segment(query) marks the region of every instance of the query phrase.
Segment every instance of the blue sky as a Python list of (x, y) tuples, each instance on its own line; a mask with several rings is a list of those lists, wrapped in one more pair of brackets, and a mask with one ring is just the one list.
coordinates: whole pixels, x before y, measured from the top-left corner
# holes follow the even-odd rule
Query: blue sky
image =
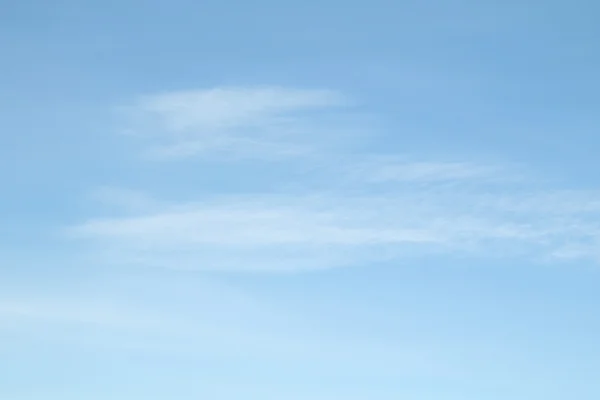
[(600, 393), (594, 372), (600, 368), (598, 266), (600, 259), (600, 197), (597, 159), (599, 38), (596, 2), (520, 1), (341, 2), (332, 0), (294, 2), (140, 1), (5, 1), (1, 3), (0, 177), (4, 187), (0, 201), (0, 397), (13, 400), (156, 400), (169, 399), (362, 400), (597, 399)]

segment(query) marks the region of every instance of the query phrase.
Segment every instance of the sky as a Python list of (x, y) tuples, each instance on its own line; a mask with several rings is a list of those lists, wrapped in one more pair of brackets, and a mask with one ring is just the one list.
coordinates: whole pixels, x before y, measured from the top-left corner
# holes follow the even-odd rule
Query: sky
[(148, 400), (181, 399), (234, 400), (519, 400), (598, 399), (600, 272), (599, 107), (600, 26), (596, 23), (600, 5), (591, 1), (495, 1), (446, 0), (387, 2), (380, 0), (229, 1), (155, 0), (0, 0), (0, 219), (0, 398), (10, 400)]

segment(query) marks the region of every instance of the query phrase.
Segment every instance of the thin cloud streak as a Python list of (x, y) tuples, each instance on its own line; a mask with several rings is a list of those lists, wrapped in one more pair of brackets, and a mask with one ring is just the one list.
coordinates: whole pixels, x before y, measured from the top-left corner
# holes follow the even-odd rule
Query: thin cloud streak
[(352, 105), (351, 101), (335, 91), (312, 89), (298, 89), (264, 86), (252, 88), (233, 87), (165, 93), (140, 97), (133, 104), (123, 108), (129, 125), (126, 131), (140, 138), (147, 146), (145, 153), (148, 158), (158, 160), (187, 158), (200, 155), (204, 157), (276, 159), (309, 155), (316, 151), (323, 139), (329, 140), (333, 138), (333, 132), (345, 124), (340, 140), (350, 139), (349, 135), (352, 130), (358, 130), (356, 117), (343, 111)]
[(457, 194), (415, 189), (408, 196), (394, 191), (385, 196), (324, 197), (266, 196), (221, 198), (212, 202), (183, 205), (177, 204), (154, 213), (118, 218), (93, 219), (70, 230), (70, 235), (90, 241), (122, 261), (181, 268), (217, 270), (278, 270), (327, 268), (400, 258), (407, 254), (423, 255), (433, 252), (468, 253), (498, 255), (507, 250), (525, 252), (530, 256), (556, 251), (572, 241), (583, 242), (595, 239), (598, 235), (598, 225), (588, 222), (572, 208), (547, 212), (535, 212), (535, 203), (529, 195), (531, 215), (517, 195), (489, 201), (485, 194), (473, 193)]
[[(161, 94), (140, 99), (130, 113), (138, 119), (138, 135), (164, 141), (157, 149), (174, 157), (185, 156), (226, 160), (236, 156), (241, 173), (246, 165), (269, 160), (274, 168), (292, 162), (307, 166), (306, 173), (292, 182), (282, 179), (279, 193), (212, 195), (197, 199), (166, 202), (159, 195), (104, 189), (107, 196), (129, 208), (141, 203), (141, 209), (117, 217), (91, 218), (67, 229), (67, 234), (87, 245), (92, 253), (116, 264), (139, 264), (198, 270), (276, 271), (305, 270), (355, 265), (428, 254), (485, 254), (490, 257), (511, 254), (534, 258), (575, 256), (597, 256), (590, 243), (598, 243), (600, 207), (595, 193), (544, 188), (523, 169), (468, 161), (446, 161), (409, 158), (405, 155), (385, 155), (357, 150), (346, 146), (356, 132), (366, 133), (363, 125), (357, 130), (352, 127), (352, 113), (335, 114), (336, 109), (350, 104), (345, 97), (335, 91), (261, 87), (249, 88), (222, 88)], [(322, 146), (338, 142), (340, 146)], [(300, 154), (307, 158), (293, 159)]]
[(114, 280), (96, 295), (47, 293), (43, 296), (1, 296), (0, 301), (0, 330), (9, 329), (26, 336), (44, 330), (43, 340), (58, 345), (65, 342), (70, 346), (100, 348), (108, 352), (135, 351), (161, 353), (183, 357), (203, 357), (207, 359), (252, 359), (313, 363), (321, 367), (326, 366), (363, 369), (365, 363), (394, 365), (407, 372), (414, 373), (446, 370), (450, 354), (436, 354), (415, 338), (408, 336), (406, 341), (414, 341), (413, 346), (399, 345), (388, 342), (369, 343), (351, 334), (343, 335), (320, 329), (318, 319), (302, 314), (298, 314), (258, 300), (249, 294), (231, 286), (204, 279), (175, 279), (171, 276), (158, 280), (139, 277), (137, 282)]

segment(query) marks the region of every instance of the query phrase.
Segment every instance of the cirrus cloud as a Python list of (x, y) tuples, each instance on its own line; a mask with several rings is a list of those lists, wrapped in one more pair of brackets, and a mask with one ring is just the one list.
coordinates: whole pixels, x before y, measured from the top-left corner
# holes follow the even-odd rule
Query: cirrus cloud
[(103, 188), (106, 201), (127, 206), (130, 214), (99, 218), (93, 216), (68, 229), (70, 235), (89, 244), (95, 255), (119, 264), (143, 264), (177, 268), (209, 270), (281, 271), (315, 269), (354, 265), (426, 254), (486, 254), (491, 257), (512, 254), (536, 258), (597, 257), (596, 246), (600, 230), (600, 208), (596, 193), (583, 190), (568, 191), (535, 182), (525, 169), (469, 161), (417, 159), (409, 154), (388, 154), (350, 149), (344, 143), (358, 132), (368, 136), (366, 126), (354, 123), (361, 110), (346, 109), (351, 103), (342, 95), (333, 91), (267, 87), (222, 88), (151, 95), (139, 99), (129, 111), (137, 120), (137, 134), (153, 143), (153, 150), (179, 157), (228, 159), (231, 155), (243, 155), (235, 165), (240, 174), (229, 179), (252, 180), (253, 176), (244, 173), (246, 168), (266, 159), (276, 168), (285, 167), (297, 154), (310, 155), (294, 162), (313, 167), (317, 159), (318, 167), (308, 169), (293, 181), (280, 177), (278, 190), (221, 194), (217, 189), (197, 198), (165, 201), (160, 194)]

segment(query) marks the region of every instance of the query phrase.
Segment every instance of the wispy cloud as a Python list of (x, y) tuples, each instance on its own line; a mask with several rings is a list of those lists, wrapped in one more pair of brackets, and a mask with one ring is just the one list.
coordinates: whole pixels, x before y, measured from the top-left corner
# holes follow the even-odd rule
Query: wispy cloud
[(285, 270), (303, 268), (322, 268), (348, 261), (347, 257), (355, 257), (371, 246), (429, 243), (443, 240), (433, 232), (424, 230), (417, 224), (413, 228), (407, 219), (405, 226), (387, 223), (384, 216), (376, 216), (367, 208), (373, 204), (355, 205), (320, 198), (265, 197), (223, 198), (204, 203), (184, 205), (178, 204), (157, 213), (138, 217), (92, 220), (76, 228), (71, 232), (79, 236), (97, 240), (127, 262), (141, 262), (179, 268), (253, 270)]
[[(205, 279), (183, 280), (170, 276), (162, 276), (158, 279), (139, 274), (133, 279), (118, 273), (118, 279), (114, 277), (99, 284), (85, 281), (71, 282), (63, 288), (63, 294), (56, 291), (36, 292), (22, 287), (19, 295), (7, 293), (0, 296), (0, 328), (13, 328), (22, 331), (45, 329), (47, 340), (68, 340), (77, 345), (86, 345), (91, 338), (95, 342), (88, 344), (120, 348), (124, 346), (150, 350), (191, 351), (216, 352), (222, 355), (230, 355), (243, 347), (254, 348), (261, 347), (263, 352), (282, 351), (277, 341), (286, 341), (290, 333), (285, 331), (283, 322), (298, 329), (292, 318), (281, 316), (268, 306), (232, 287)], [(76, 284), (95, 288), (84, 293)], [(198, 342), (211, 344), (211, 346), (197, 346)]]
[[(457, 193), (439, 188), (414, 189), (408, 194), (393, 190), (384, 195), (338, 196), (320, 197), (268, 196), (225, 197), (201, 203), (172, 205), (154, 213), (118, 218), (94, 219), (74, 228), (71, 233), (94, 242), (106, 251), (105, 255), (120, 263), (138, 263), (168, 267), (208, 270), (267, 270), (278, 271), (323, 268), (364, 263), (411, 255), (421, 255), (433, 252), (485, 252), (492, 256), (515, 251), (534, 257), (557, 251), (565, 246), (597, 240), (599, 230), (597, 224), (586, 220), (585, 204), (580, 203), (561, 206), (560, 193), (555, 194), (554, 199), (546, 194), (528, 194), (492, 195), (477, 192)], [(535, 205), (543, 202), (548, 203), (537, 210)], [(557, 208), (547, 208), (553, 200)]]
[(88, 347), (101, 348), (108, 352), (136, 351), (168, 354), (194, 358), (200, 355), (205, 359), (216, 358), (220, 360), (241, 359), (276, 360), (281, 363), (297, 362), (313, 364), (319, 368), (326, 366), (363, 369), (366, 363), (387, 364), (403, 369), (403, 373), (419, 373), (444, 369), (449, 354), (436, 354), (408, 334), (405, 340), (413, 346), (395, 344), (388, 341), (371, 343), (350, 332), (341, 333), (321, 328), (318, 317), (268, 304), (249, 293), (230, 285), (196, 276), (192, 278), (165, 274), (150, 279), (147, 274), (137, 274), (133, 280), (120, 275), (103, 284), (101, 290), (83, 293), (72, 285), (63, 293), (52, 292), (41, 294), (21, 290), (21, 295), (0, 295), (0, 331), (13, 330), (26, 336), (44, 331), (44, 341), (56, 344), (68, 342), (69, 347), (84, 348)]
[(238, 165), (241, 180), (253, 179), (243, 169), (266, 154), (277, 155), (273, 169), (290, 161), (284, 155), (300, 144), (314, 156), (298, 161), (309, 166), (318, 161), (318, 168), (309, 169), (292, 183), (283, 179), (277, 192), (222, 194), (216, 192), (198, 199), (167, 202), (143, 193), (104, 190), (104, 194), (128, 207), (139, 205), (140, 209), (125, 216), (89, 219), (69, 229), (70, 235), (83, 239), (107, 260), (116, 263), (158, 265), (166, 267), (208, 270), (258, 270), (281, 271), (338, 267), (435, 252), (450, 254), (467, 252), (492, 256), (510, 253), (533, 257), (597, 256), (594, 247), (598, 240), (600, 208), (597, 195), (588, 191), (567, 191), (542, 185), (530, 178), (527, 170), (478, 162), (417, 159), (409, 154), (389, 155), (353, 150), (343, 146), (323, 147), (321, 143), (353, 136), (351, 113), (341, 118), (331, 118), (330, 111), (348, 103), (343, 96), (331, 91), (276, 88), (223, 88), (211, 90), (161, 94), (142, 98), (131, 112), (138, 118), (138, 135), (157, 135), (166, 142), (161, 151), (206, 157), (219, 153), (244, 154), (247, 160)]
[[(146, 153), (153, 158), (179, 158), (197, 155), (223, 157), (278, 158), (302, 155), (313, 152), (315, 143), (326, 137), (330, 139), (342, 120), (350, 117), (341, 110), (351, 105), (351, 101), (335, 91), (325, 90), (295, 89), (276, 87), (226, 87), (213, 89), (185, 91), (142, 96), (131, 105), (124, 108), (129, 122), (128, 131), (147, 140), (150, 146)], [(352, 125), (348, 124), (343, 133), (348, 134)], [(324, 116), (323, 110), (329, 111)]]

